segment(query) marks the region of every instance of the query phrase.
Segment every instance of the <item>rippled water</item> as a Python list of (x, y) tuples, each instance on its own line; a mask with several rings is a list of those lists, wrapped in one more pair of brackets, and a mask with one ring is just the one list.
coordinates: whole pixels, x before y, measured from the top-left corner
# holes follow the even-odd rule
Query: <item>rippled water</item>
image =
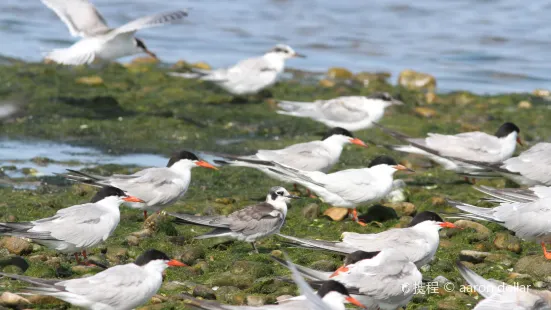
[[(111, 25), (120, 25), (134, 18), (147, 14), (184, 7), (191, 9), (189, 18), (181, 25), (146, 30), (139, 33), (149, 47), (167, 62), (183, 59), (190, 61), (204, 60), (215, 66), (227, 66), (242, 58), (259, 54), (278, 42), (287, 43), (309, 56), (306, 60), (291, 60), (289, 66), (312, 70), (324, 70), (331, 66), (343, 66), (358, 71), (391, 71), (395, 82), (398, 72), (407, 67), (436, 75), (440, 90), (466, 89), (480, 93), (530, 91), (536, 88), (551, 88), (550, 72), (551, 24), (548, 19), (551, 3), (547, 1), (487, 0), (424, 1), (388, 0), (369, 1), (363, 0), (334, 1), (328, 0), (193, 0), (185, 1), (163, 0), (93, 0)], [(0, 5), (0, 54), (38, 61), (42, 52), (71, 44), (73, 39), (58, 18), (38, 0), (1, 0)]]

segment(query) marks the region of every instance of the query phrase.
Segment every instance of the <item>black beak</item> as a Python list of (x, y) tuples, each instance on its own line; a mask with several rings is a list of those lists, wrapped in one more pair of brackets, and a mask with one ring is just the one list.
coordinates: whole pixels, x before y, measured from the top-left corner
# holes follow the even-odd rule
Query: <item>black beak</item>
[(306, 55), (298, 53), (295, 52), (293, 56), (293, 57), (300, 58), (306, 58)]
[(295, 199), (300, 199), (303, 197), (292, 195), (288, 195), (284, 197)]

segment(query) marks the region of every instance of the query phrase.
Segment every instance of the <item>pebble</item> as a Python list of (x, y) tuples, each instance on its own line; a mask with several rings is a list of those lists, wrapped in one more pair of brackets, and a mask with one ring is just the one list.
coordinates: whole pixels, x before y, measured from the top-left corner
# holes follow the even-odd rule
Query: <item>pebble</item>
[(498, 234), (497, 232), (493, 243), (494, 245), (497, 249), (502, 249), (519, 254), (522, 251), (521, 242), (519, 238), (508, 233), (504, 232), (499, 232)]
[(414, 110), (415, 114), (416, 114), (419, 116), (427, 118), (431, 118), (437, 115), (437, 114), (436, 110), (426, 107), (416, 107)]
[(198, 297), (202, 297), (200, 298), (212, 300), (216, 299), (215, 292), (215, 291), (208, 287), (204, 285), (197, 285), (193, 290), (193, 296)]
[(142, 239), (150, 237), (154, 234), (153, 233), (151, 230), (147, 229), (145, 229), (131, 233), (131, 235), (136, 237), (140, 239)]
[(137, 237), (132, 235), (126, 237), (126, 241), (129, 246), (138, 246), (140, 241), (141, 240)]
[(523, 100), (525, 101), (520, 101), (518, 104), (518, 108), (521, 109), (528, 109), (532, 108), (532, 103), (529, 101)]
[(435, 196), (431, 198), (431, 202), (432, 206), (442, 206), (447, 205), (446, 201), (443, 197)]
[(95, 75), (97, 76), (89, 76), (77, 78), (76, 81), (77, 84), (82, 84), (92, 86), (96, 86), (103, 85), (104, 83), (103, 79), (99, 76)]
[(418, 90), (427, 90), (430, 92), (434, 92), (436, 88), (436, 79), (432, 75), (408, 69), (401, 71), (398, 78), (398, 85), (403, 86), (409, 89)]
[(467, 228), (472, 229), (473, 229), (477, 232), (475, 238), (478, 241), (488, 240), (490, 236), (491, 232), (488, 228), (483, 225), (482, 224), (467, 220), (459, 220), (453, 223), (460, 228), (467, 229)]
[(211, 67), (208, 63), (204, 62), (196, 62), (191, 65), (192, 67), (204, 70), (209, 70), (213, 69)]
[(4, 306), (13, 307), (22, 307), (22, 306), (30, 304), (29, 300), (18, 295), (13, 293), (8, 292), (4, 292), (0, 297), (0, 305)]
[(252, 306), (259, 307), (265, 305), (266, 301), (266, 297), (265, 296), (257, 295), (248, 295), (246, 299), (247, 299), (247, 305)]
[(433, 92), (429, 92), (425, 94), (425, 100), (428, 104), (432, 104), (436, 102), (438, 99), (437, 95)]
[(549, 97), (551, 96), (551, 92), (550, 90), (542, 89), (536, 89), (531, 93), (534, 95), (540, 97), (545, 97), (543, 98)]
[(329, 68), (327, 72), (327, 76), (332, 79), (349, 79), (353, 77), (354, 76), (353, 73), (348, 70), (344, 68), (338, 67), (331, 67), (333, 68)]
[(121, 247), (108, 247), (107, 250), (106, 256), (108, 260), (117, 264), (127, 259), (128, 257), (128, 249)]
[(5, 237), (1, 239), (0, 240), (0, 247), (3, 247), (7, 249), (11, 254), (22, 255), (30, 254), (32, 252), (33, 248), (32, 244), (28, 241), (24, 239), (15, 237), (8, 236), (10, 237)]
[(484, 261), (486, 257), (487, 257), (492, 253), (486, 252), (482, 252), (470, 250), (461, 250), (459, 256), (459, 260), (462, 261), (466, 261), (474, 263), (479, 263)]
[(348, 209), (346, 208), (342, 208), (332, 207), (327, 209), (326, 209), (323, 214), (324, 215), (330, 217), (332, 220), (337, 221), (341, 221), (346, 217), (348, 213)]
[(399, 217), (400, 216), (411, 216), (415, 214), (417, 210), (415, 205), (409, 202), (399, 202), (395, 203), (388, 203), (384, 205), (395, 210)]
[(319, 205), (315, 203), (312, 203), (308, 205), (301, 210), (301, 214), (302, 214), (304, 218), (309, 219), (314, 219), (318, 218), (319, 213), (320, 215), (321, 210)]
[(539, 253), (536, 255), (524, 256), (518, 260), (514, 267), (514, 269), (516, 272), (529, 274), (539, 278), (543, 278), (547, 276), (551, 276), (551, 261), (545, 259), (543, 254)]
[(196, 260), (205, 258), (205, 251), (202, 247), (198, 246), (194, 246), (188, 245), (182, 249), (183, 253), (179, 258), (182, 262), (188, 265), (192, 265), (194, 264)]
[(320, 86), (327, 88), (331, 88), (335, 86), (336, 84), (335, 82), (327, 79), (323, 79), (319, 81)]
[(542, 281), (537, 281), (533, 283), (533, 286), (536, 288), (540, 289), (546, 287), (546, 284)]

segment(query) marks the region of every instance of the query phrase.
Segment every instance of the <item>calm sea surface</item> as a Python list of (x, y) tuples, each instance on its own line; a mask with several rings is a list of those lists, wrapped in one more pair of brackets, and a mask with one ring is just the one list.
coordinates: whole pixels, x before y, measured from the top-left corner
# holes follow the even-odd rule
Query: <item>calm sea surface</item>
[[(529, 1), (507, 0), (414, 1), (398, 0), (349, 0), (343, 1), (321, 0), (123, 0), (94, 0), (95, 4), (112, 27), (147, 14), (180, 8), (190, 8), (190, 15), (184, 24), (140, 31), (137, 35), (167, 63), (181, 59), (192, 61), (205, 61), (215, 66), (227, 66), (242, 58), (260, 54), (279, 42), (283, 42), (308, 55), (307, 59), (290, 60), (289, 67), (321, 71), (333, 66), (341, 66), (357, 71), (391, 71), (395, 82), (398, 72), (405, 68), (411, 68), (436, 75), (441, 91), (465, 89), (480, 93), (530, 91), (536, 88), (551, 88), (551, 24), (549, 20), (551, 2), (538, 0)], [(38, 0), (1, 0), (0, 5), (0, 55), (17, 57), (32, 61), (40, 60), (42, 53), (53, 48), (68, 46), (74, 41), (61, 21)]]

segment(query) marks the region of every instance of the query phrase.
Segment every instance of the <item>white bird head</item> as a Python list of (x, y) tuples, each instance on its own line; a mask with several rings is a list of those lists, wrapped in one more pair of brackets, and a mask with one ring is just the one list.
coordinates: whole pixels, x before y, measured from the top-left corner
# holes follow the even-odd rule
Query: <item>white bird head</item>
[(351, 132), (343, 128), (339, 127), (336, 127), (329, 130), (324, 136), (321, 140), (335, 142), (341, 144), (341, 145), (349, 143), (355, 144), (364, 147), (368, 147), (366, 143), (359, 139), (354, 137)]
[(384, 101), (383, 102), (388, 106), (393, 105), (403, 105), (403, 102), (399, 100), (394, 98), (387, 92), (376, 92), (368, 96), (366, 96), (367, 99)]
[(343, 303), (350, 303), (357, 306), (363, 308), (367, 308), (356, 299), (350, 296), (349, 292), (343, 284), (337, 281), (332, 280), (328, 280), (321, 286), (317, 293), (321, 298), (324, 303), (328, 305), (332, 309), (344, 309)]
[(134, 263), (135, 264), (142, 267), (152, 271), (162, 273), (167, 267), (179, 267), (188, 266), (183, 263), (177, 260), (168, 258), (168, 255), (160, 251), (153, 249), (151, 249), (146, 251), (139, 256)]
[(182, 150), (182, 151), (174, 153), (167, 164), (167, 168), (168, 167), (176, 171), (187, 171), (192, 168), (197, 167), (202, 167), (217, 170), (219, 169), (205, 161), (201, 160), (194, 154), (188, 151)]
[(270, 50), (267, 54), (268, 55), (280, 58), (281, 59), (286, 59), (298, 57), (301, 58), (305, 58), (306, 56), (302, 54), (300, 54), (294, 51), (290, 46), (282, 44), (278, 44)]
[(110, 186), (106, 186), (102, 188), (92, 197), (91, 201), (92, 203), (109, 204), (116, 205), (117, 207), (124, 202), (139, 202), (143, 203), (144, 201), (137, 197), (131, 196), (122, 190), (118, 188)]
[(145, 53), (152, 57), (156, 59), (158, 59), (158, 57), (154, 53), (147, 49), (147, 48), (142, 40), (137, 38), (134, 38), (134, 42), (135, 52), (138, 53)]
[(499, 127), (495, 134), (495, 136), (501, 139), (501, 138), (505, 138), (505, 139), (509, 138), (515, 140), (518, 144), (523, 145), (522, 141), (518, 135), (520, 132), (520, 130), (518, 126), (511, 122), (506, 122)]
[(268, 194), (266, 198), (266, 202), (273, 204), (274, 203), (283, 202), (288, 203), (292, 199), (296, 199), (300, 198), (300, 197), (292, 195), (284, 188), (280, 186), (275, 186), (270, 189)]

